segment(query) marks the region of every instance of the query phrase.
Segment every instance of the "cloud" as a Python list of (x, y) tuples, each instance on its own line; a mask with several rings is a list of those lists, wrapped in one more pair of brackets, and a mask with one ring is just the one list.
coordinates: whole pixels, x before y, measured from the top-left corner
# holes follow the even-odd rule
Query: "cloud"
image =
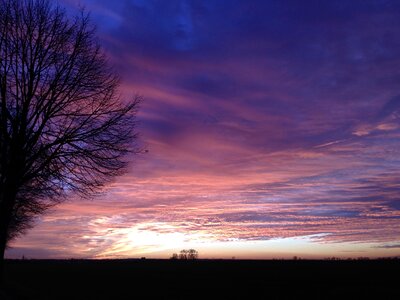
[(384, 245), (376, 246), (376, 248), (392, 249), (396, 249), (400, 248), (400, 244), (386, 244)]
[[(400, 172), (399, 79), (400, 45), (397, 41), (400, 25), (400, 5), (393, 2), (359, 1), (311, 1), (306, 4), (295, 1), (197, 1), (125, 0), (115, 4), (108, 1), (82, 1), (93, 13), (93, 20), (99, 24), (99, 36), (112, 62), (122, 77), (122, 93), (125, 98), (137, 92), (146, 96), (139, 114), (141, 137), (150, 153), (135, 158), (129, 174), (117, 180), (104, 197), (93, 202), (71, 201), (44, 217), (28, 235), (15, 242), (15, 248), (37, 249), (39, 244), (59, 255), (82, 257), (127, 256), (161, 247), (165, 235), (182, 243), (192, 240), (212, 243), (233, 240), (251, 241), (317, 235), (319, 243), (390, 243), (400, 237), (398, 187)], [(133, 241), (136, 234), (142, 238), (143, 243)], [(157, 240), (158, 246), (150, 245), (149, 239)], [(66, 247), (66, 240), (74, 245)]]

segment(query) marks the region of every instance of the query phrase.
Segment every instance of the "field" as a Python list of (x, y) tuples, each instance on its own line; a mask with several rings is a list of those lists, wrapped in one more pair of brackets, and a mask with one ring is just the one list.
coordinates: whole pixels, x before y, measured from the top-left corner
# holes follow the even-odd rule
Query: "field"
[(367, 298), (378, 299), (400, 299), (400, 290), (398, 279), (400, 268), (400, 260), (375, 260), (329, 261), (299, 260), (295, 261), (285, 260), (204, 260), (188, 261), (166, 260), (7, 260), (5, 268), (6, 282), (0, 294), (0, 298), (9, 299), (138, 299), (296, 299), (304, 298), (309, 299), (363, 299)]

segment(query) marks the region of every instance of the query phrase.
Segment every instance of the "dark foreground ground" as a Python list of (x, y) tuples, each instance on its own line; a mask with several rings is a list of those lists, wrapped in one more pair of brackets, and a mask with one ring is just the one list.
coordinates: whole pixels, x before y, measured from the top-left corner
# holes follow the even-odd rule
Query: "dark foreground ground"
[(207, 260), (187, 261), (158, 260), (46, 260), (7, 260), (5, 269), (6, 281), (0, 292), (0, 299), (125, 299), (300, 299), (400, 299), (400, 260), (364, 261), (280, 261)]

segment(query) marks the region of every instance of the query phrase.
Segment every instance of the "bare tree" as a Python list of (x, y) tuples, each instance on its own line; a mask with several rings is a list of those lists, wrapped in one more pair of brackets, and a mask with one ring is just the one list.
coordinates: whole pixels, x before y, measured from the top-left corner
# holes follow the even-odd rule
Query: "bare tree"
[(31, 226), (35, 216), (74, 193), (84, 196), (91, 196), (113, 178), (123, 172), (127, 162), (125, 156), (128, 152), (137, 152), (135, 119), (140, 97), (127, 102), (120, 99), (118, 93), (119, 79), (109, 64), (96, 39), (94, 29), (84, 12), (72, 19), (68, 17), (63, 9), (45, 0), (0, 0), (0, 221), (0, 259), (2, 263), (7, 243)]
[(187, 257), (190, 260), (194, 260), (198, 258), (198, 251), (194, 249), (190, 249), (186, 252), (188, 252)]
[(181, 250), (179, 255), (179, 259), (183, 260), (187, 260), (188, 256), (187, 258), (188, 250), (182, 249), (184, 250)]
[[(194, 260), (198, 258), (198, 251), (194, 249), (187, 249), (189, 250), (184, 249), (182, 250), (181, 250), (179, 255), (179, 259), (184, 260)], [(178, 255), (176, 255), (176, 259), (177, 257), (178, 259)], [(175, 259), (175, 256), (173, 256), (174, 257)]]

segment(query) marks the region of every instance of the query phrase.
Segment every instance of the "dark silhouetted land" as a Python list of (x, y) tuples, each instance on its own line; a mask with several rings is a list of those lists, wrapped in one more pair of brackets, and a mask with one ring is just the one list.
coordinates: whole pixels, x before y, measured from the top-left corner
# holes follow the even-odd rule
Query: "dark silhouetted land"
[(6, 260), (6, 282), (0, 297), (7, 299), (158, 299), (298, 299), (367, 299), (400, 299), (400, 288), (398, 284), (398, 276), (400, 269), (400, 260), (315, 261), (307, 260), (290, 261), (286, 260), (261, 261), (257, 260), (199, 260), (191, 261), (169, 260)]

